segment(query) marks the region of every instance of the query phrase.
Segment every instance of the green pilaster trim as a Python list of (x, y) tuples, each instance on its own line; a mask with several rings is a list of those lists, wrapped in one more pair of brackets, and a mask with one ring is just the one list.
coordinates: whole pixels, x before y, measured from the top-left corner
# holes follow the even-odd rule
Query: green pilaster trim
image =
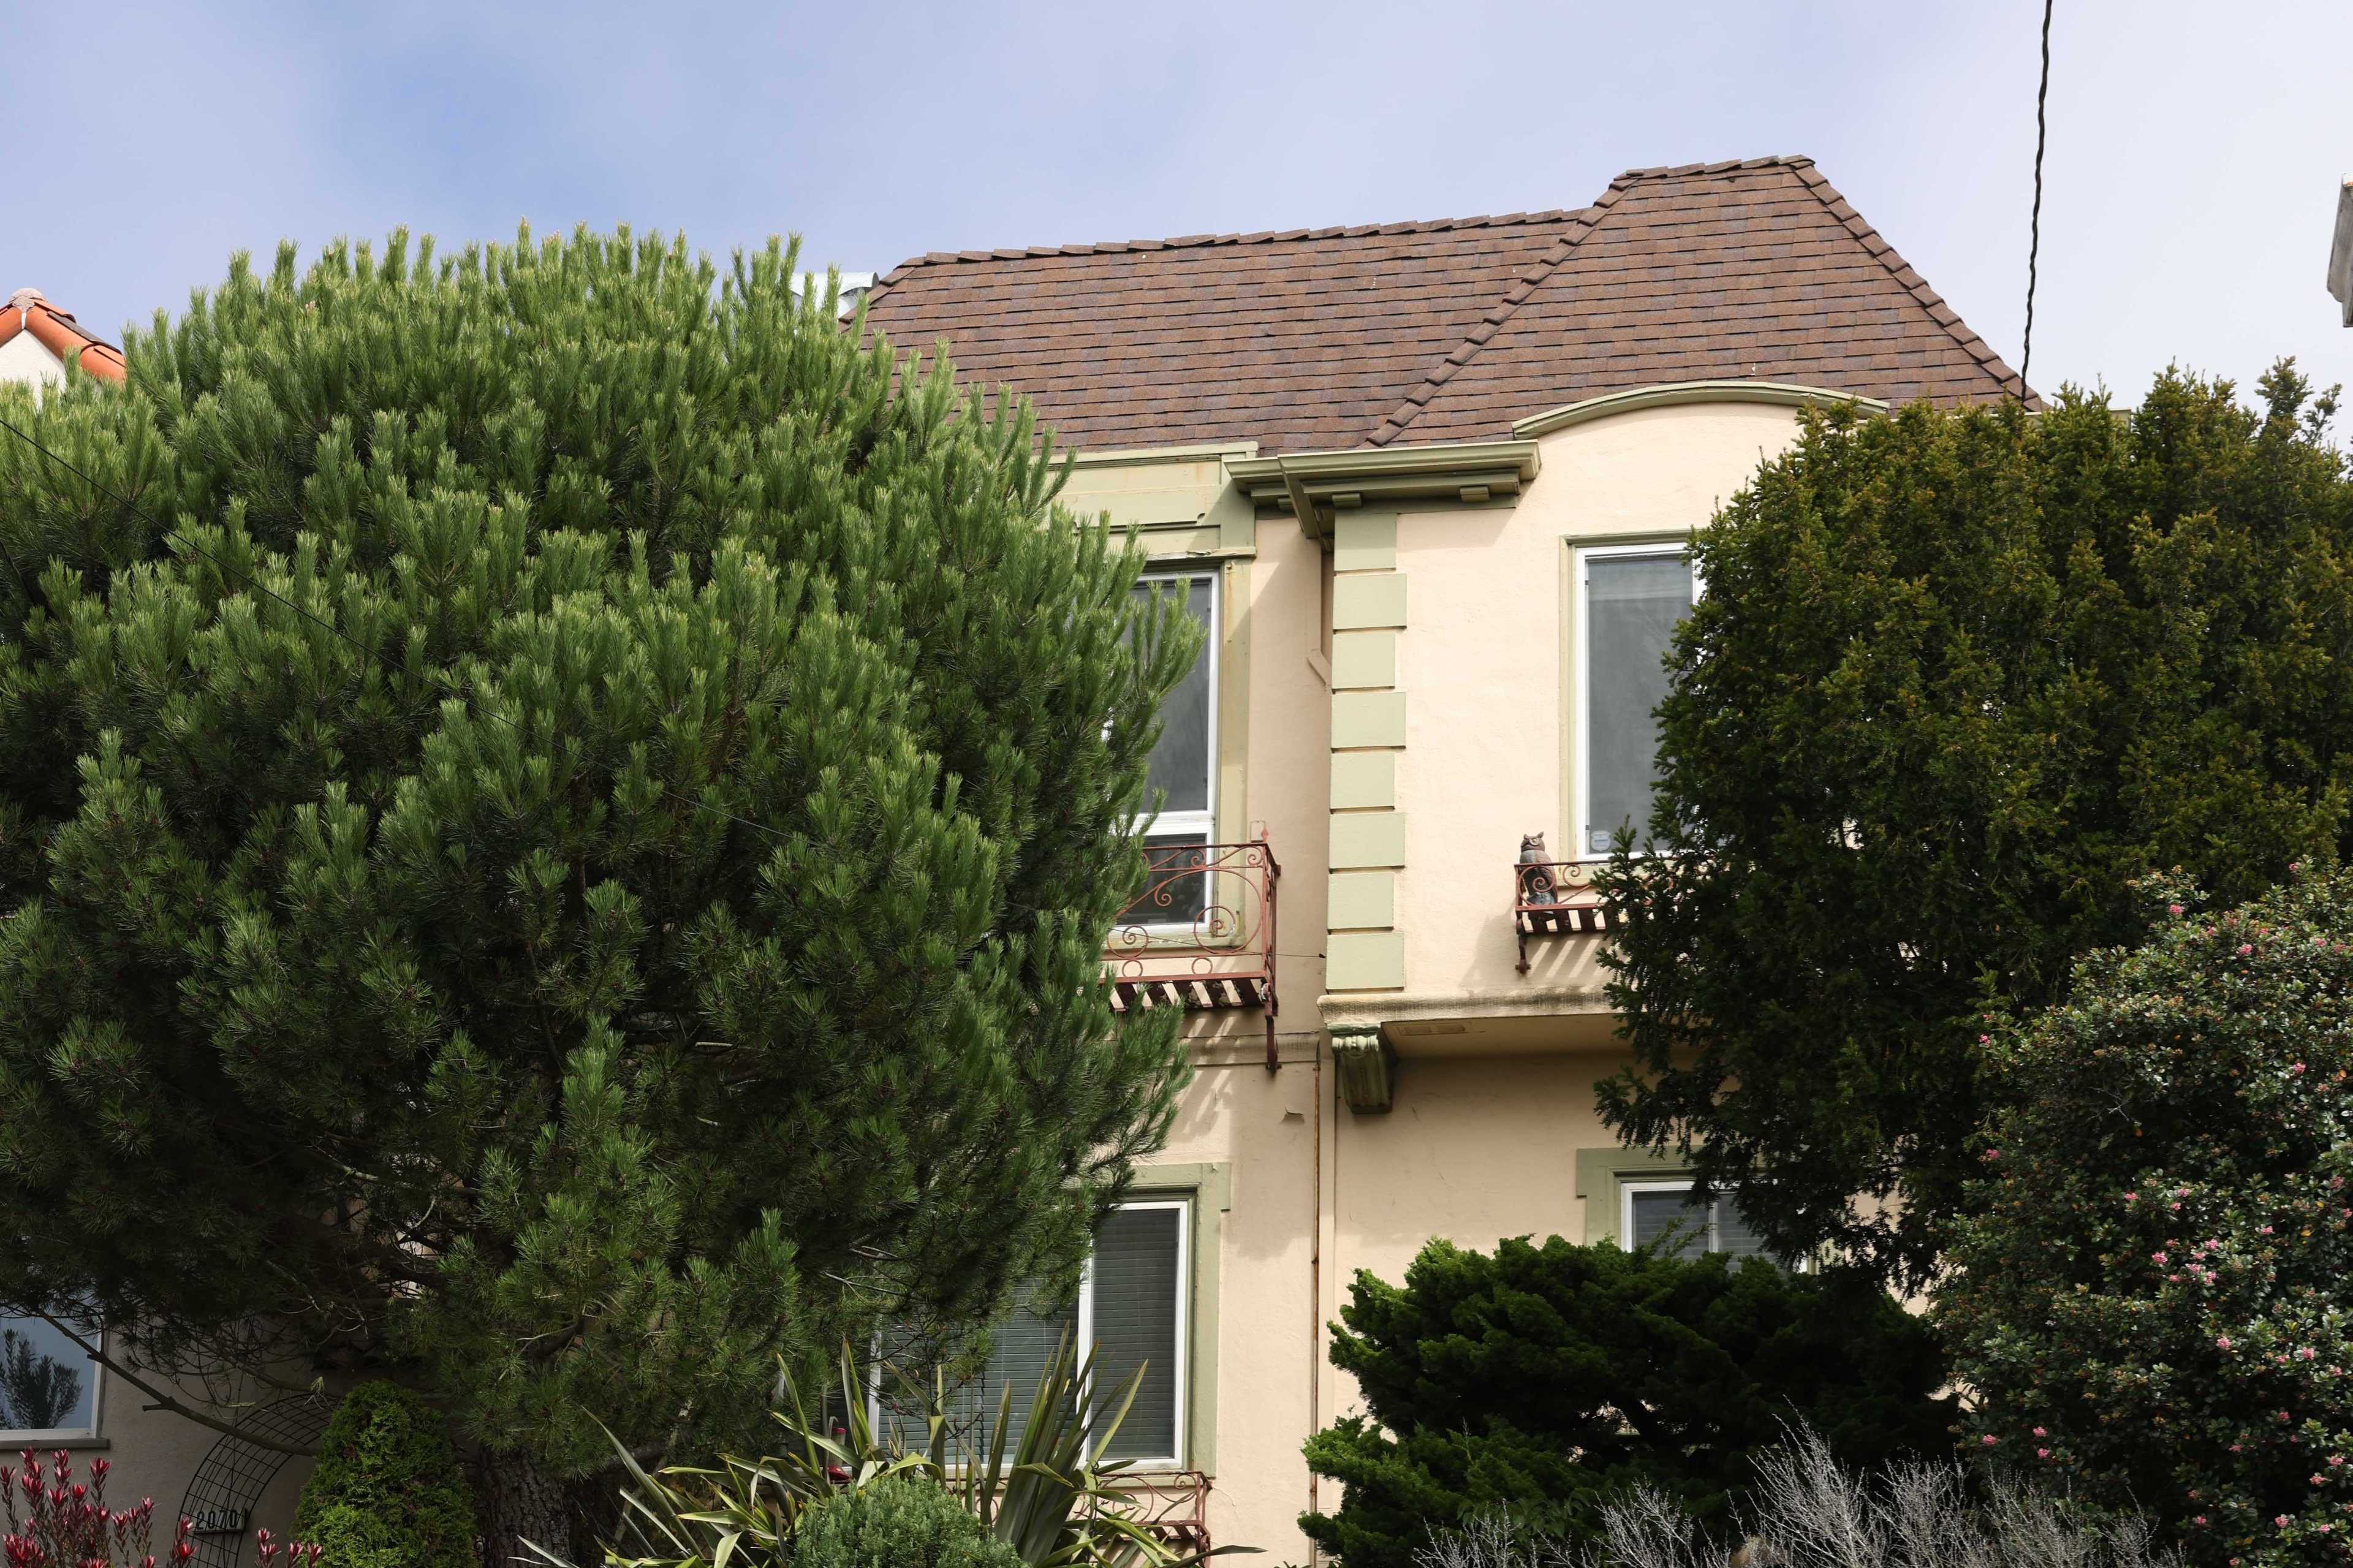
[(1326, 986), (1330, 992), (1401, 990), (1406, 981), (1402, 934), (1394, 931), (1332, 931), (1326, 935)]
[(1397, 748), (1405, 745), (1406, 723), (1406, 692), (1392, 690), (1377, 691), (1336, 691), (1332, 696), (1331, 745), (1335, 749)]
[(1191, 1290), (1187, 1337), (1187, 1455), (1179, 1457), (1188, 1468), (1214, 1476), (1216, 1470), (1216, 1439), (1219, 1403), (1219, 1303), (1223, 1216), (1231, 1209), (1230, 1165), (1223, 1162), (1138, 1165), (1131, 1194), (1139, 1197), (1186, 1195), (1191, 1199)]
[(1334, 636), (1331, 659), (1332, 683), (1335, 689), (1390, 689), (1398, 684), (1398, 632), (1395, 628), (1339, 632)]
[(1575, 1158), (1575, 1195), (1585, 1200), (1585, 1242), (1589, 1245), (1606, 1238), (1626, 1247), (1628, 1242), (1620, 1233), (1623, 1185), (1630, 1181), (1662, 1179), (1689, 1174), (1688, 1160), (1638, 1149), (1610, 1147), (1577, 1150)]
[(1331, 755), (1329, 807), (1334, 810), (1385, 809), (1396, 806), (1396, 752), (1393, 749), (1335, 752)]
[(1403, 812), (1389, 811), (1340, 813), (1329, 818), (1330, 870), (1392, 868), (1406, 865), (1406, 819)]
[(1256, 504), (1293, 511), (1310, 537), (1324, 538), (1335, 518), (1375, 500), (1460, 501), (1473, 504), (1518, 494), (1538, 473), (1540, 458), (1533, 441), (1514, 440), (1303, 453), (1232, 460), (1227, 469)]
[(1385, 869), (1335, 871), (1329, 874), (1327, 887), (1327, 932), (1391, 929), (1395, 923), (1395, 871)]
[(1396, 572), (1349, 574), (1333, 579), (1333, 626), (1335, 633), (1353, 630), (1401, 628), (1407, 625), (1407, 575)]
[(1335, 573), (1394, 570), (1397, 564), (1397, 518), (1394, 512), (1354, 510), (1336, 513), (1333, 524), (1333, 568)]
[(1334, 1031), (1333, 1037), (1335, 1085), (1342, 1102), (1356, 1114), (1384, 1114), (1393, 1108), (1396, 1057), (1377, 1028)]
[(1748, 403), (1799, 407), (1851, 405), (1870, 413), (1883, 413), (1890, 406), (1884, 401), (1826, 388), (1758, 381), (1715, 380), (1657, 384), (1578, 401), (1519, 420), (1512, 426), (1515, 438), (1532, 439), (1580, 423), (1654, 407), (1708, 403)]

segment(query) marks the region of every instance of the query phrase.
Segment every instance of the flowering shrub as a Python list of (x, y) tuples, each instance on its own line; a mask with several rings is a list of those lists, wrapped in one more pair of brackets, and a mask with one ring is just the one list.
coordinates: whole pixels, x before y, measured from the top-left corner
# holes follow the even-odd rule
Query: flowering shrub
[[(0, 1535), (0, 1562), (6, 1568), (158, 1568), (159, 1559), (152, 1549), (154, 1500), (145, 1497), (132, 1509), (111, 1510), (104, 1496), (111, 1463), (102, 1458), (90, 1462), (88, 1481), (77, 1481), (69, 1451), (57, 1449), (47, 1470), (33, 1449), (25, 1449), (18, 1471), (0, 1470), (0, 1514), (5, 1514), (5, 1532)], [(168, 1555), (170, 1568), (187, 1568), (195, 1552), (193, 1521), (185, 1515), (178, 1520)], [(322, 1548), (296, 1542), (284, 1547), (284, 1568), (317, 1568)], [(266, 1529), (256, 1532), (259, 1568), (277, 1568), (280, 1549)]]
[(2095, 952), (2079, 963), (2069, 1001), (2021, 1024), (1989, 1019), (1982, 1046), (2004, 1104), (1979, 1152), (1981, 1215), (1957, 1227), (1955, 1274), (1937, 1305), (1960, 1381), (1980, 1402), (1968, 1442), (2104, 1505), (2137, 1507), (2175, 1534), (2190, 1561), (2231, 1568), (2342, 1561), (2353, 1532), (2353, 1325), (2345, 1305), (2353, 1251), (2353, 875), (2309, 875), (2220, 917), (2200, 913), (2188, 889), (2155, 882), (2157, 928), (2139, 948)]

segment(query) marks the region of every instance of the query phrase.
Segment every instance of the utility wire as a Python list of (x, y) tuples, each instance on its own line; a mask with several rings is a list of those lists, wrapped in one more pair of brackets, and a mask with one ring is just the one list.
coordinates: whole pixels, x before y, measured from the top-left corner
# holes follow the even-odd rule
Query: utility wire
[(2041, 36), (2041, 73), (2036, 104), (2037, 139), (2033, 170), (2033, 191), (2030, 232), (2029, 271), (2020, 379), (2020, 397), (2022, 405), (2031, 396), (2027, 376), (2031, 368), (2031, 341), (2039, 256), (2039, 226), (2042, 193), (2042, 172), (2047, 129), (2046, 104), (2050, 76), (2050, 40), (2054, 0), (2045, 0)]
[[(364, 661), (376, 662), (375, 652), (327, 619), (270, 588), (248, 573), (241, 571), (158, 521), (137, 504), (47, 447), (9, 420), (0, 416), (0, 426), (50, 461), (73, 475), (143, 521), (165, 542), (210, 561), (227, 575), (233, 574), (248, 588), (281, 605), (316, 625), (356, 650)], [(778, 840), (789, 837), (783, 832), (682, 795), (666, 785), (661, 792), (667, 798), (693, 809), (704, 812)], [(474, 710), (528, 736), (520, 722), (495, 710), (477, 704)], [(11, 553), (11, 571), (16, 570)]]

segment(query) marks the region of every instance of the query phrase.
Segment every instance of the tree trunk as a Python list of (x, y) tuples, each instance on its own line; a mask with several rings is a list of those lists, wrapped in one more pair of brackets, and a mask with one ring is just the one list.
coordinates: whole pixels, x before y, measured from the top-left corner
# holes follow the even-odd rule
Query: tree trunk
[(480, 1568), (512, 1568), (518, 1561), (544, 1568), (544, 1561), (530, 1549), (536, 1545), (582, 1568), (599, 1568), (605, 1555), (600, 1537), (607, 1532), (614, 1510), (612, 1478), (606, 1474), (577, 1480), (548, 1473), (525, 1454), (477, 1451), (468, 1459), (480, 1531), (478, 1552)]

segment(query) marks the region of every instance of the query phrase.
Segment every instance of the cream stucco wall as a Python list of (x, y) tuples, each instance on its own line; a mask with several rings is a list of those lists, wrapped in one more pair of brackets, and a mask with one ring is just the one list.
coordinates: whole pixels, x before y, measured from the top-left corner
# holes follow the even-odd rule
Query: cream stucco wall
[(62, 383), (65, 374), (63, 363), (28, 331), (19, 331), (0, 344), (0, 382), (16, 382), (39, 386)]

